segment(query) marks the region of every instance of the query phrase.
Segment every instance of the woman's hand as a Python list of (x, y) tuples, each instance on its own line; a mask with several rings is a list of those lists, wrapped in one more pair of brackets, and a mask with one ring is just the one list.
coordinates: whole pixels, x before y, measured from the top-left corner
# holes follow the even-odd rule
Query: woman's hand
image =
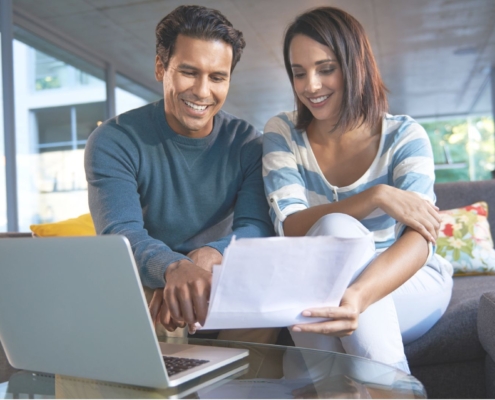
[(359, 316), (363, 312), (361, 303), (362, 303), (360, 295), (350, 287), (345, 292), (343, 296), (339, 307), (332, 307), (314, 308), (303, 311), (302, 315), (307, 317), (326, 318), (330, 320), (321, 322), (296, 325), (291, 328), (295, 332), (306, 332), (323, 334), (341, 337), (351, 335), (357, 329)]
[(429, 201), (422, 198), (414, 192), (402, 190), (388, 185), (380, 185), (380, 190), (377, 198), (379, 207), (387, 214), (391, 217), (418, 232), (427, 240), (435, 244), (438, 234), (441, 220), (438, 212), (439, 208), (434, 205)]

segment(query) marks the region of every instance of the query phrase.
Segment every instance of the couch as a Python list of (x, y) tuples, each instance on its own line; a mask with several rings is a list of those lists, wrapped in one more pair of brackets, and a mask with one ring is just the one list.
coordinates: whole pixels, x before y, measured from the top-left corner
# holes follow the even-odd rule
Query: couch
[[(452, 298), (446, 313), (432, 329), (419, 339), (407, 345), (405, 349), (410, 365), (412, 374), (423, 383), (430, 398), (495, 398), (495, 275), (490, 276), (463, 276), (455, 278)], [(464, 206), (483, 200), (487, 202), (491, 211), (489, 218), (492, 235), (495, 239), (495, 180), (477, 182), (467, 182), (436, 184), (435, 189), (437, 196), (437, 205), (442, 209), (450, 209)], [(0, 382), (7, 380), (14, 370), (9, 366), (0, 343)], [(291, 340), (287, 330), (282, 330), (278, 344), (290, 344)], [(0, 237), (11, 236), (11, 234), (0, 234)]]
[[(438, 323), (428, 332), (420, 338), (405, 347), (412, 374), (423, 383), (430, 398), (495, 398), (495, 275), (490, 276), (463, 276), (455, 277), (452, 298), (448, 308)], [(492, 237), (495, 238), (495, 180), (475, 182), (463, 182), (436, 184), (437, 205), (443, 210), (461, 207), (483, 200), (489, 204), (489, 220)]]

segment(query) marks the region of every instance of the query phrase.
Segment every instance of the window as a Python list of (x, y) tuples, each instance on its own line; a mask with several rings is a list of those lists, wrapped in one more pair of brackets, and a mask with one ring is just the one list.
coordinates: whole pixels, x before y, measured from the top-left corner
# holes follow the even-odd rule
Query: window
[(98, 79), (89, 74), (70, 65), (56, 58), (50, 56), (40, 51), (34, 51), (35, 77), (34, 85), (36, 91), (61, 88), (74, 88), (78, 86), (83, 86), (98, 85)]
[(428, 134), (432, 144), (435, 163), (436, 182), (473, 181), (491, 179), (495, 168), (495, 155), (494, 124), (491, 104), (490, 81), (488, 77), (477, 99), (471, 108), (471, 112), (466, 116), (420, 121)]
[(105, 113), (106, 87), (103, 79), (104, 71), (16, 27), (14, 45), (14, 76), (17, 161), (17, 171), (19, 230), (28, 231), (31, 224), (57, 221), (78, 216), (89, 211), (87, 199), (87, 188), (83, 161), (85, 144), (89, 135), (104, 118)]
[(489, 115), (484, 116), (474, 116), (470, 117), (427, 122), (422, 123), (428, 134), (432, 143), (435, 162), (436, 182), (471, 181), (490, 179), (495, 166), (494, 149), (494, 127), (493, 120)]
[(120, 74), (116, 74), (116, 90), (115, 94), (116, 98), (116, 113), (117, 115), (132, 109), (137, 108), (160, 99), (159, 95), (145, 88)]
[(2, 72), (1, 43), (0, 41), (0, 232), (3, 232), (7, 230), (7, 218), (6, 195), (6, 179), (5, 162), (4, 139), (4, 132), (3, 109), (3, 95), (2, 78), (1, 80)]

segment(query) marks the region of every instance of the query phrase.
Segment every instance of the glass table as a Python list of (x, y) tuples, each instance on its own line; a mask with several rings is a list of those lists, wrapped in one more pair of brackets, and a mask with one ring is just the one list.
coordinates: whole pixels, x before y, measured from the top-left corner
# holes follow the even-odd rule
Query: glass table
[(358, 357), (330, 352), (275, 345), (267, 345), (228, 341), (159, 337), (159, 341), (248, 349), (250, 355), (246, 358), (173, 388), (155, 390), (84, 379), (24, 371), (13, 371), (6, 382), (0, 382), (0, 398), (217, 398), (401, 398), (426, 398), (426, 393), (421, 383), (417, 379), (390, 366)]

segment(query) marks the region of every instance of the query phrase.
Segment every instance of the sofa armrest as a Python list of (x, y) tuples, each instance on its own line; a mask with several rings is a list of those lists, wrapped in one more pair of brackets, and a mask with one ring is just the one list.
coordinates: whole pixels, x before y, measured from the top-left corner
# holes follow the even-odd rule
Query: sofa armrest
[(485, 364), (485, 378), (487, 398), (495, 398), (495, 292), (489, 292), (483, 294), (480, 300), (478, 311), (477, 325), (478, 329), (478, 333), (481, 344), (487, 353)]
[(477, 322), (479, 339), (483, 347), (493, 360), (495, 360), (495, 292), (488, 292), (481, 296), (478, 312)]
[(34, 235), (30, 232), (1, 232), (0, 235), (0, 239), (5, 238), (32, 238), (33, 236)]

